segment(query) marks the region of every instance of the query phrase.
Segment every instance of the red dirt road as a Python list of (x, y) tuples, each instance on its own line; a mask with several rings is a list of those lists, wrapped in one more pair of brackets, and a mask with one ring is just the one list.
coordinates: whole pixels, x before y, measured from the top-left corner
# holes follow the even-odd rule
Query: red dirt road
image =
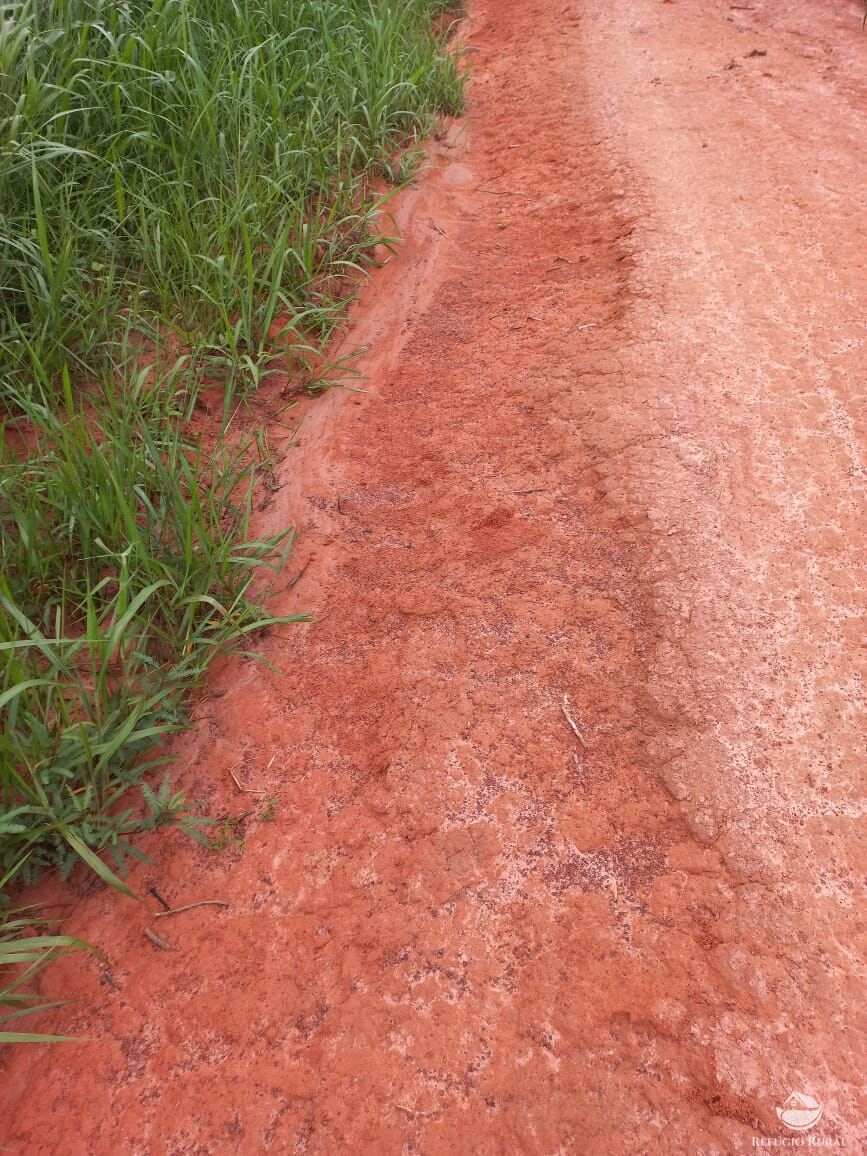
[[(83, 1002), (51, 1023), (95, 1041), (6, 1056), (0, 1138), (11, 1152), (94, 1156), (235, 1153), (597, 1154), (750, 1152), (757, 1138), (793, 1137), (774, 1111), (794, 1091), (819, 1099), (824, 1116), (809, 1134), (855, 1152), (866, 1142), (862, 809), (867, 535), (864, 387), (867, 83), (859, 4), (800, 0), (735, 8), (715, 0), (475, 0), (467, 32), (474, 75), (464, 130), (434, 150), (435, 168), (401, 204), (408, 242), (362, 301), (352, 339), (368, 344), (369, 396), (335, 392), (311, 406), (299, 449), (288, 452), (267, 521), (305, 529), (291, 566), (310, 565), (276, 608), (311, 609), (317, 622), (269, 636), (263, 649), (280, 673), (234, 659), (214, 677), (195, 729), (178, 745), (182, 783), (215, 814), (247, 812), (243, 840), (215, 857), (172, 835), (148, 843), (154, 862), (132, 875), (138, 889), (155, 884), (174, 905), (221, 897), (231, 903), (160, 920), (102, 890), (80, 899), (66, 926), (104, 947), (111, 966), (68, 960), (47, 975), (47, 990), (75, 991)], [(231, 782), (231, 769), (242, 784), (277, 797), (273, 821)], [(142, 934), (150, 925), (177, 948), (161, 953)]]

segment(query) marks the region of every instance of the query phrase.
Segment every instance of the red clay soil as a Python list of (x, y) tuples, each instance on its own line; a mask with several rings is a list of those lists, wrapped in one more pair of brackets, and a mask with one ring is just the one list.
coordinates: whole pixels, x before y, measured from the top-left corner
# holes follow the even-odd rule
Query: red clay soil
[[(303, 528), (287, 577), (310, 564), (274, 609), (310, 609), (315, 623), (272, 632), (262, 649), (277, 671), (234, 658), (213, 677), (193, 731), (177, 744), (181, 783), (213, 813), (246, 814), (217, 855), (172, 834), (147, 842), (153, 861), (131, 876), (141, 893), (154, 884), (174, 906), (217, 897), (230, 903), (164, 918), (100, 889), (79, 898), (65, 926), (104, 947), (110, 964), (69, 959), (46, 975), (45, 989), (81, 1000), (45, 1023), (93, 1041), (6, 1054), (0, 1138), (11, 1152), (95, 1156), (227, 1153), (609, 1154), (750, 1152), (757, 1140), (799, 1138), (776, 1115), (791, 1092), (812, 1095), (824, 1111), (809, 1137), (857, 1152), (865, 1141), (865, 1008), (861, 816), (867, 556), (864, 384), (867, 92), (860, 3), (678, 0), (475, 0), (466, 32), (474, 76), (466, 121), (432, 151), (433, 169), (400, 204), (407, 244), (364, 295), (350, 340), (367, 344), (368, 395), (334, 392), (310, 407), (299, 448), (287, 452), (265, 524)], [(162, 952), (142, 934), (150, 926), (175, 948)]]

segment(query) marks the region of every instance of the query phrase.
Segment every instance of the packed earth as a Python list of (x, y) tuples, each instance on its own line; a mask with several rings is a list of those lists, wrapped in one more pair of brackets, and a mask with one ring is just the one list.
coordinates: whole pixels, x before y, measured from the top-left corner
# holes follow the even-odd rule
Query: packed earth
[[(471, 72), (466, 116), (444, 127), (417, 182), (393, 203), (403, 243), (365, 287), (343, 349), (365, 347), (352, 386), (303, 403), (301, 430), (274, 428), (283, 461), (256, 517), (264, 533), (296, 525), (299, 539), (267, 605), (275, 613), (310, 612), (310, 623), (271, 629), (258, 645), (265, 661), (228, 656), (209, 678), (191, 731), (173, 742), (178, 783), (223, 824), (217, 855), (176, 832), (142, 841), (150, 859), (129, 875), (139, 904), (80, 877), (62, 927), (99, 946), (106, 958), (69, 957), (44, 973), (42, 992), (76, 998), (47, 1022), (79, 1042), (8, 1050), (2, 1061), (0, 1147), (21, 1154), (172, 1156), (235, 1153), (601, 1154), (738, 1153), (801, 1136), (854, 1154), (866, 1145), (863, 812), (867, 450), (866, 334), (867, 38), (856, 1), (473, 0), (457, 36)], [(801, 1133), (780, 1115), (793, 1105), (820, 1118)], [(219, 900), (165, 917), (150, 887), (173, 908)]]

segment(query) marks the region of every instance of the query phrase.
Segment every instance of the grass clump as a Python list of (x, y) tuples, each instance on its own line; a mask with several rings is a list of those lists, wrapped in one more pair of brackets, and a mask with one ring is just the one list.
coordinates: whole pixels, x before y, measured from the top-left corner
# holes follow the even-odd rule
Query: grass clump
[[(272, 622), (250, 596), (250, 584), (263, 566), (280, 569), (292, 532), (250, 540), (250, 518), (257, 471), (254, 444), (212, 429), (206, 443), (189, 424), (202, 386), (226, 388), (225, 416), (275, 366), (275, 333), (308, 353), (321, 349), (344, 312), (350, 278), (369, 261), (377, 238), (375, 178), (405, 177), (414, 144), (437, 111), (455, 111), (461, 102), (459, 74), (430, 23), (440, 0), (0, 0), (0, 885), (82, 859), (115, 884), (133, 832), (178, 818), (183, 804), (167, 784), (155, 791), (142, 780), (160, 740), (184, 724), (183, 697), (218, 651)], [(126, 796), (138, 784), (144, 793), (134, 806)]]
[(224, 445), (212, 457), (184, 435), (184, 423), (160, 394), (143, 389), (121, 396), (106, 388), (95, 427), (92, 410), (73, 407), (61, 414), (21, 397), (18, 404), (27, 417), (31, 446), (23, 457), (0, 440), (0, 753), (0, 871), (17, 871), (30, 880), (46, 865), (68, 871), (79, 856), (100, 870), (92, 852), (107, 851), (120, 870), (130, 832), (171, 820), (179, 807), (157, 793), (146, 793), (147, 818), (118, 807), (121, 798), (151, 765), (145, 756), (154, 743), (182, 725), (181, 698), (221, 647), (271, 622), (246, 595), (257, 568), (281, 565), (291, 531), (249, 542), (248, 533), (255, 473), (250, 454)]
[(307, 339), (326, 339), (341, 315), (346, 274), (363, 264), (372, 245), (370, 177), (390, 170), (394, 151), (423, 129), (434, 110), (457, 108), (461, 89), (454, 65), (431, 32), (430, 17), (438, 0), (110, 0), (26, 0), (0, 7), (0, 374), (48, 393), (64, 371), (75, 377), (98, 370), (129, 332), (175, 334), (185, 348), (212, 354), (229, 388), (249, 386), (267, 358), (269, 329), (279, 320)]
[(35, 907), (0, 910), (0, 1041), (0, 1045), (15, 1043), (61, 1042), (69, 1038), (20, 1030), (23, 1018), (64, 1005), (65, 1001), (52, 1001), (41, 998), (31, 990), (33, 980), (48, 963), (62, 955), (80, 951), (92, 951), (89, 945), (76, 938), (52, 933)]

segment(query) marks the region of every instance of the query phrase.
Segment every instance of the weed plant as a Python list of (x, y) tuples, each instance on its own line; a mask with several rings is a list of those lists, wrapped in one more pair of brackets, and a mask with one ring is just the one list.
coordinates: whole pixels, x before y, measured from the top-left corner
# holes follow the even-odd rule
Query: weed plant
[(91, 951), (90, 946), (77, 938), (52, 933), (35, 907), (0, 912), (0, 1026), (0, 1045), (14, 1043), (59, 1042), (69, 1037), (20, 1030), (23, 1018), (64, 1005), (65, 1001), (45, 1000), (32, 991), (33, 980), (48, 963), (62, 955), (78, 951)]
[[(374, 178), (395, 176), (436, 111), (456, 111), (462, 94), (455, 64), (430, 28), (440, 0), (28, 0), (0, 5), (0, 881), (31, 880), (45, 867), (68, 871), (79, 858), (117, 886), (132, 832), (178, 818), (183, 804), (167, 783), (157, 791), (141, 777), (160, 760), (159, 741), (184, 723), (183, 697), (218, 651), (272, 622), (250, 597), (250, 583), (262, 567), (280, 569), (292, 532), (249, 540), (256, 465), (249, 445), (221, 436), (209, 451), (192, 433), (190, 417), (202, 384), (225, 386), (227, 415), (274, 366), (276, 330), (307, 350), (322, 349), (344, 311), (348, 281), (369, 262), (376, 237)], [(145, 794), (130, 804), (127, 793), (138, 783)]]
[(433, 111), (458, 107), (461, 87), (454, 63), (430, 31), (433, 0), (27, 0), (0, 9), (0, 377), (49, 400), (59, 380), (97, 374), (129, 333), (173, 335), (211, 372), (215, 361), (229, 390), (253, 384), (267, 359), (269, 331), (279, 319), (306, 339), (326, 339), (341, 316), (346, 275), (364, 264), (374, 240), (370, 176), (389, 172), (394, 151), (424, 129)]

